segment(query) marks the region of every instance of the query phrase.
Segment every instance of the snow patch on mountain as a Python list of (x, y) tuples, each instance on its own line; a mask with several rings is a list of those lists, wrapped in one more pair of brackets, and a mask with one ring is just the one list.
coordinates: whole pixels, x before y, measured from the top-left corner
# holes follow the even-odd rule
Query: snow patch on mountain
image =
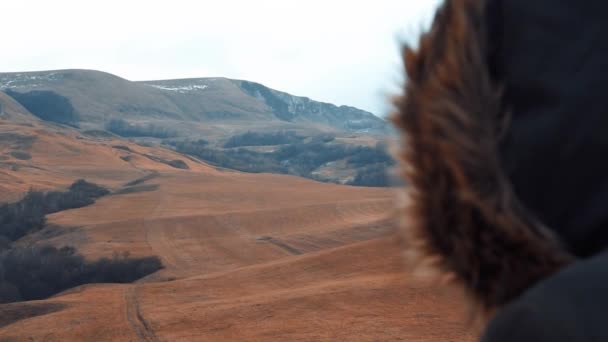
[(58, 80), (56, 72), (44, 74), (38, 74), (22, 73), (0, 76), (0, 90), (11, 89), (28, 88), (32, 88), (36, 87), (41, 86), (45, 83), (54, 81)]
[(145, 84), (148, 86), (163, 90), (176, 92), (181, 93), (188, 93), (194, 91), (204, 90), (208, 88), (209, 86), (205, 84), (201, 85), (192, 85), (174, 86), (155, 84)]

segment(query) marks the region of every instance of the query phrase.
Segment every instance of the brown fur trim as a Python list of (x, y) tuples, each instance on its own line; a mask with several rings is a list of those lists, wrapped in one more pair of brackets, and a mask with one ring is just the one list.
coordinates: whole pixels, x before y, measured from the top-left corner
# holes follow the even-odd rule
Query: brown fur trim
[(404, 149), (401, 156), (411, 205), (407, 209), (404, 223), (408, 253), (416, 255), (419, 262), (432, 264), (435, 269), (452, 276), (461, 284), (479, 308), (488, 314), (512, 300), (538, 281), (555, 272), (574, 259), (561, 247), (556, 238), (531, 215), (517, 199), (501, 166), (498, 148), (500, 132), (505, 129), (506, 117), (500, 89), (491, 77), (487, 63), (487, 38), (483, 16), (485, 4), (483, 0), (447, 0), (438, 11), (431, 30), (422, 35), (417, 49), (404, 47), (404, 63), (407, 71), (404, 95), (395, 101), (397, 112), (393, 119), (404, 135)]

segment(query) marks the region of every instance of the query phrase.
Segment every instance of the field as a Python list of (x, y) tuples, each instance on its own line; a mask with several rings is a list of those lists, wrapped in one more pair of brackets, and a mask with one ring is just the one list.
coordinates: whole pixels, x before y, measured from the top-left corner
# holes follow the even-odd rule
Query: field
[[(0, 173), (2, 201), (17, 199), (31, 187), (43, 190), (62, 188), (81, 177), (110, 188), (115, 193), (88, 207), (60, 212), (49, 216), (49, 227), (29, 238), (30, 242), (74, 246), (90, 260), (126, 251), (133, 256), (159, 256), (166, 268), (133, 284), (94, 284), (72, 289), (46, 300), (0, 305), (0, 341), (423, 341), (472, 341), (474, 337), (466, 323), (467, 314), (458, 293), (410, 277), (405, 270), (396, 228), (392, 189), (352, 187), (321, 183), (290, 176), (243, 173), (218, 169), (166, 149), (146, 147), (111, 138), (92, 138), (73, 131), (43, 127), (35, 123), (1, 123), (0, 128)], [(181, 160), (188, 168), (176, 168), (167, 162)]]

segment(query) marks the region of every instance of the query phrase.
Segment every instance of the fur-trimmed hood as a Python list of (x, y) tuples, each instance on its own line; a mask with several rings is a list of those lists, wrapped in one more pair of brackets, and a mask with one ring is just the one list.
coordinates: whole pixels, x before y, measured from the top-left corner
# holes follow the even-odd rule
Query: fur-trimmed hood
[(488, 315), (512, 301), (537, 282), (550, 276), (576, 259), (552, 229), (547, 228), (537, 213), (529, 208), (516, 194), (501, 154), (503, 138), (510, 133), (512, 108), (505, 95), (506, 84), (496, 73), (488, 59), (494, 51), (486, 18), (488, 9), (484, 0), (447, 0), (438, 11), (431, 29), (422, 35), (416, 47), (403, 47), (403, 60), (406, 70), (406, 81), (403, 93), (395, 102), (397, 111), (392, 118), (402, 133), (403, 145), (401, 156), (410, 204), (406, 210), (403, 228), (408, 257), (420, 267), (430, 267), (452, 276), (454, 280), (463, 286), (477, 308)]

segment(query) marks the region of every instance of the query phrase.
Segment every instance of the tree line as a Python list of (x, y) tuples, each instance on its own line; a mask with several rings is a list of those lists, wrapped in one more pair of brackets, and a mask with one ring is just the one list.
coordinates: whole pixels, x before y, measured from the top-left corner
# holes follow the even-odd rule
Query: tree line
[[(387, 151), (386, 145), (380, 143), (374, 146), (358, 146), (335, 143), (333, 137), (320, 136), (307, 139), (301, 138), (292, 133), (281, 132), (275, 133), (258, 133), (248, 132), (230, 138), (222, 148), (210, 147), (207, 142), (201, 143), (194, 141), (171, 142), (171, 145), (179, 152), (192, 155), (215, 165), (246, 172), (265, 172), (297, 175), (313, 179), (318, 179), (312, 172), (329, 162), (346, 160), (347, 164), (356, 170), (356, 175), (349, 185), (372, 186), (389, 186), (390, 182), (385, 170), (394, 165), (394, 161)], [(261, 145), (279, 145), (273, 152), (259, 152), (248, 149), (244, 146), (258, 146)]]
[(93, 204), (95, 200), (110, 193), (107, 189), (83, 180), (78, 180), (63, 192), (55, 191), (49, 192), (29, 191), (20, 201), (0, 205), (0, 303), (6, 303), (27, 300), (43, 299), (72, 287), (88, 283), (129, 283), (158, 270), (163, 267), (158, 257), (129, 258), (128, 254), (116, 254), (110, 258), (104, 258), (94, 261), (88, 261), (72, 247), (66, 246), (59, 248), (41, 244), (27, 245), (16, 240), (45, 227), (47, 214), (69, 209), (78, 208)]
[(149, 123), (147, 124), (136, 124), (130, 123), (122, 119), (113, 119), (106, 123), (105, 128), (108, 131), (123, 137), (150, 137), (163, 139), (175, 137), (178, 135), (176, 131), (160, 126)]

